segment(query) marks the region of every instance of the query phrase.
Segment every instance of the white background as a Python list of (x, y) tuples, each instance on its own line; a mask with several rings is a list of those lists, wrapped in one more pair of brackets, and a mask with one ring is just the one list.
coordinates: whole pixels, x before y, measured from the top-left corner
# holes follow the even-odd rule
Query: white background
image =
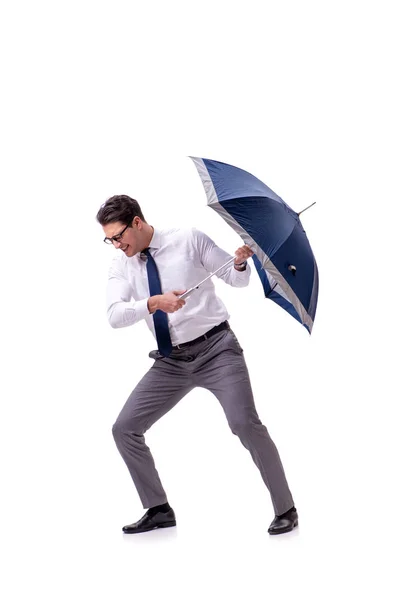
[[(395, 2), (262, 2), (248, 1), (81, 2), (3, 2), (0, 15), (1, 73), (1, 255), (2, 289), (1, 492), (2, 595), (3, 599), (202, 598), (399, 598), (398, 567), (399, 512), (398, 369), (398, 245), (399, 157), (398, 22)], [(110, 429), (131, 390), (151, 364), (147, 353), (156, 346), (144, 324), (113, 331), (105, 319), (105, 284), (113, 249), (102, 244), (103, 232), (94, 219), (99, 207), (111, 194), (126, 193), (138, 199), (149, 223), (159, 227), (196, 225), (230, 253), (242, 242), (209, 207), (190, 155), (216, 159), (244, 168), (260, 178), (297, 211), (314, 201), (318, 203), (301, 217), (320, 269), (320, 295), (313, 336), (273, 303), (265, 300), (255, 270), (248, 288), (237, 290), (217, 282), (218, 292), (230, 310), (232, 326), (244, 348), (259, 413), (278, 446), (300, 516), (300, 526), (294, 533), (272, 538), (266, 531), (274, 515), (269, 495), (246, 450), (230, 432), (217, 401), (203, 390), (194, 391), (146, 435), (178, 521), (177, 529), (123, 537), (120, 526), (138, 519), (143, 511), (127, 470), (115, 448)]]

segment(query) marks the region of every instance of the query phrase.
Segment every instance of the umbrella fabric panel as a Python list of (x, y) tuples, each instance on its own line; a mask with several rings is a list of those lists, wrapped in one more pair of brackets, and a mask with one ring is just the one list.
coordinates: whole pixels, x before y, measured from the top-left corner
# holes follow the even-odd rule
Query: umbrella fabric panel
[[(207, 159), (197, 159), (193, 158), (196, 166), (201, 168), (199, 160), (205, 165), (213, 185), (219, 201), (221, 202), (238, 197), (255, 196), (264, 197), (266, 196), (272, 200), (285, 204), (281, 198), (276, 194), (266, 185), (256, 177), (244, 170), (221, 162)], [(205, 173), (200, 175), (204, 177)]]
[[(309, 332), (311, 332), (313, 324), (313, 317), (309, 314), (306, 307), (297, 296), (291, 285), (292, 281), (288, 282), (281, 272), (276, 266), (274, 261), (267, 255), (262, 247), (255, 243), (253, 236), (241, 226), (235, 218), (223, 208), (226, 203), (217, 203), (211, 207), (242, 237), (244, 242), (252, 247), (260, 263), (261, 268), (266, 271), (266, 276), (275, 293), (279, 294), (278, 298), (273, 294), (271, 299), (279, 302), (277, 303), (295, 317), (293, 310), (300, 316), (300, 322), (306, 325)], [(286, 264), (286, 269), (291, 279), (295, 278), (287, 267), (291, 264), (287, 261), (282, 261)], [(280, 301), (281, 296), (286, 302)], [(293, 250), (292, 255), (297, 255)], [(297, 251), (302, 252), (301, 247)], [(311, 291), (308, 300), (309, 301), (311, 297)], [(314, 277), (311, 282), (314, 284)], [(285, 241), (281, 246), (285, 246)]]
[[(318, 275), (317, 268), (311, 248), (304, 230), (297, 215), (293, 217), (283, 204), (270, 201), (264, 198), (240, 198), (211, 205), (242, 238), (244, 242), (254, 246), (254, 241), (265, 255), (265, 259), (261, 267), (279, 272), (279, 281), (282, 286), (284, 279), (294, 294), (290, 294), (290, 301), (282, 289), (276, 289), (277, 296), (269, 296), (293, 316), (299, 315), (295, 305), (304, 319), (306, 311), (313, 321), (315, 316), (316, 304), (318, 292)], [(296, 269), (296, 276), (289, 269), (289, 265), (294, 265)], [(294, 301), (293, 309), (289, 309)]]
[[(265, 253), (271, 259), (286, 240), (292, 233), (298, 221), (298, 217), (293, 217), (288, 211), (285, 205), (266, 198), (254, 197), (240, 198), (233, 200), (226, 200), (220, 203), (225, 210), (250, 236)], [(218, 205), (211, 205), (213, 209)], [(224, 213), (220, 213), (222, 217)]]
[[(313, 254), (305, 233), (299, 223), (293, 230), (291, 234), (285, 242), (271, 258), (275, 266), (294, 292), (301, 303), (313, 319), (315, 315), (310, 313), (311, 299), (314, 293), (314, 283), (316, 266)], [(290, 264), (296, 267), (295, 275), (289, 269)]]
[[(262, 284), (266, 298), (272, 300), (282, 308), (285, 310), (299, 322), (303, 324), (299, 315), (292, 304), (285, 296), (277, 282), (271, 278), (271, 282), (267, 274), (267, 272), (263, 269), (260, 261), (256, 255), (253, 255), (253, 261)], [(307, 330), (310, 331), (309, 327), (304, 324)]]

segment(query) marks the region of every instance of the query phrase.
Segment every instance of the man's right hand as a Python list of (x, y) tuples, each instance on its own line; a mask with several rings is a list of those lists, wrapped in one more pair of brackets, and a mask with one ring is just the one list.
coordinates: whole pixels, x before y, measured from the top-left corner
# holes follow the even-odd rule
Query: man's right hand
[(174, 313), (185, 305), (185, 300), (180, 299), (179, 296), (183, 294), (187, 290), (176, 290), (160, 295), (156, 295), (149, 298), (147, 303), (148, 307), (149, 313), (152, 314), (157, 310), (161, 310), (167, 313)]

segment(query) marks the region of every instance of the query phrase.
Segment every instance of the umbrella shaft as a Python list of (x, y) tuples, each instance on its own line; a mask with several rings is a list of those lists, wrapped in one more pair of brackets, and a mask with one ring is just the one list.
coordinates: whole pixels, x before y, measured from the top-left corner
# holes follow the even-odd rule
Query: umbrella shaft
[(317, 203), (315, 202), (313, 202), (313, 203), (298, 213), (298, 216), (304, 212), (315, 204)]
[(217, 273), (222, 269), (227, 266), (234, 261), (236, 257), (232, 257), (224, 264), (217, 269), (194, 287), (188, 290), (178, 298), (186, 298), (192, 292), (197, 289), (201, 285)]

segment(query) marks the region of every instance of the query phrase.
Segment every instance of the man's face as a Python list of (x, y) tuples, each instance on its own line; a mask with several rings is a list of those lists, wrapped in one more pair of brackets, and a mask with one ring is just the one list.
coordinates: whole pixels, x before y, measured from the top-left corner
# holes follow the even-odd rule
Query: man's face
[(117, 238), (112, 241), (115, 248), (120, 249), (129, 257), (133, 256), (138, 252), (142, 250), (141, 243), (141, 237), (140, 232), (142, 223), (139, 217), (135, 217), (131, 225), (126, 228), (126, 225), (120, 222), (115, 222), (104, 225), (103, 230), (107, 238)]

